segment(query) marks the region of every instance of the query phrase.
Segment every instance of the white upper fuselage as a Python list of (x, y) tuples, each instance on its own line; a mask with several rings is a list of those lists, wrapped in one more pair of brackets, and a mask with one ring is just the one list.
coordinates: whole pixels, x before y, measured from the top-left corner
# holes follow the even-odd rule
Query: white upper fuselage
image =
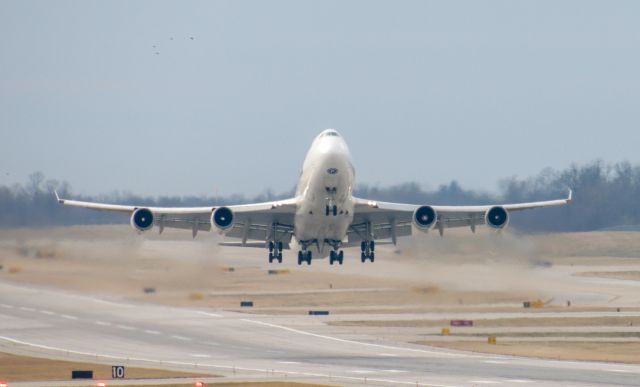
[[(308, 244), (310, 248), (317, 247), (317, 252), (324, 256), (329, 253), (331, 243), (344, 240), (347, 230), (353, 219), (354, 207), (352, 192), (355, 177), (355, 173), (351, 160), (351, 155), (344, 139), (334, 129), (327, 129), (318, 135), (314, 140), (306, 156), (297, 189), (296, 195), (299, 199), (294, 222), (294, 235), (299, 244)], [(335, 207), (336, 215), (332, 215)]]

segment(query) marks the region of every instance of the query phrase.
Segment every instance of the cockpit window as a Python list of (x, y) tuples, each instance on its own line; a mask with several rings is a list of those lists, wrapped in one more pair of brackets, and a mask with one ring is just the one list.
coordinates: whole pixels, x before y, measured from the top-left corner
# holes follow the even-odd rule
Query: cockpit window
[(333, 131), (326, 131), (328, 132), (324, 132), (321, 136), (321, 137), (328, 136), (334, 136), (339, 137), (339, 134), (337, 132)]

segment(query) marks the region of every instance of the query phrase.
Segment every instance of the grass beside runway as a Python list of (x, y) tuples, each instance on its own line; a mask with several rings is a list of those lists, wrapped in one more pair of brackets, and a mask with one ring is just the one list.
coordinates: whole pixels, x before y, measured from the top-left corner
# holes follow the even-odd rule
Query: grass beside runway
[[(111, 379), (111, 374), (112, 370), (110, 365), (54, 360), (34, 357), (20, 356), (4, 353), (0, 353), (0, 380), (4, 380), (9, 382), (32, 381), (57, 380), (70, 380), (72, 370), (94, 370), (94, 379), (98, 380), (107, 379)], [(164, 378), (197, 377), (214, 377), (214, 374), (200, 373), (199, 374), (130, 367), (126, 367), (126, 374), (127, 378), (143, 378), (147, 379)]]
[[(293, 382), (219, 382), (209, 382), (205, 385), (212, 385), (216, 387), (331, 387), (328, 385), (312, 384)], [(193, 383), (188, 384), (180, 384), (162, 385), (162, 387), (193, 387)], [(134, 385), (124, 386), (126, 385), (118, 385), (118, 387), (134, 387)], [(146, 386), (151, 386), (147, 384)]]
[(598, 361), (628, 363), (638, 363), (640, 359), (640, 342), (608, 342), (602, 341), (592, 342), (576, 340), (572, 341), (517, 341), (501, 342), (499, 337), (497, 344), (489, 344), (485, 341), (421, 341), (417, 343), (436, 347), (460, 350), (495, 354), (542, 358), (546, 359), (565, 360)]

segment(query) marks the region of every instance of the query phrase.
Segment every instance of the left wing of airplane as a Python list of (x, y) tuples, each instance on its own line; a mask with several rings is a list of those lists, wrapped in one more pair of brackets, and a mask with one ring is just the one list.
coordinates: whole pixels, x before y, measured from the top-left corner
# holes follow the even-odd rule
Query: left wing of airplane
[(555, 200), (498, 205), (460, 206), (440, 206), (418, 205), (384, 202), (355, 198), (354, 219), (348, 230), (348, 245), (355, 245), (363, 240), (391, 239), (395, 245), (398, 236), (411, 235), (413, 227), (425, 232), (437, 228), (442, 236), (444, 229), (458, 227), (470, 227), (474, 232), (477, 225), (487, 225), (495, 229), (503, 229), (508, 225), (510, 212), (545, 207), (565, 205), (572, 201), (572, 191), (570, 190), (567, 198)]
[(210, 231), (214, 228), (222, 232), (227, 236), (241, 239), (240, 245), (249, 245), (246, 240), (259, 240), (264, 245), (270, 236), (276, 235), (275, 240), (282, 241), (285, 246), (289, 244), (293, 233), (293, 227), (297, 198), (269, 202), (228, 206), (186, 207), (152, 207), (129, 205), (110, 204), (63, 199), (55, 192), (57, 202), (63, 205), (123, 214), (130, 216), (130, 225), (139, 232), (147, 231), (156, 225), (161, 233), (166, 228), (190, 229), (194, 238), (198, 231)]

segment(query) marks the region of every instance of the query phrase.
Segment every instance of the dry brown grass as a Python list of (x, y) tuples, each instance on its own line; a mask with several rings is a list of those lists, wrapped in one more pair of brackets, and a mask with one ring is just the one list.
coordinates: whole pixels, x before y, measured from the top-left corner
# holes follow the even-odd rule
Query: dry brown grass
[(600, 342), (565, 341), (505, 342), (500, 342), (499, 337), (496, 344), (487, 344), (485, 340), (481, 342), (461, 341), (450, 341), (446, 342), (436, 341), (421, 341), (416, 343), (437, 347), (469, 351), (486, 353), (565, 360), (602, 361), (611, 362), (634, 363), (640, 362), (640, 342)]
[(573, 274), (578, 276), (591, 277), (605, 278), (627, 280), (633, 280), (640, 281), (640, 271), (595, 271), (591, 272), (582, 272)]
[[(72, 370), (94, 370), (94, 379), (111, 379), (111, 366), (99, 364), (54, 360), (0, 353), (0, 376), (5, 380), (11, 382), (49, 380), (66, 380), (70, 379)], [(189, 373), (140, 368), (126, 367), (126, 374), (127, 378), (161, 378), (184, 377), (211, 377), (217, 375), (205, 373)]]
[[(544, 317), (538, 317), (534, 318), (511, 318), (473, 320), (474, 327), (483, 328), (506, 327), (594, 327), (617, 327), (640, 326), (640, 317), (560, 317), (556, 318)], [(450, 325), (450, 320), (362, 320), (360, 321), (336, 321), (328, 322), (329, 325), (342, 326), (390, 327), (441, 327)]]
[[(205, 383), (209, 386), (222, 387), (327, 387), (330, 385), (325, 385), (294, 382), (220, 382), (216, 381), (215, 383)], [(170, 385), (163, 385), (160, 387), (193, 387), (193, 384), (172, 384)], [(119, 387), (132, 387), (134, 386), (129, 386), (119, 385)]]

